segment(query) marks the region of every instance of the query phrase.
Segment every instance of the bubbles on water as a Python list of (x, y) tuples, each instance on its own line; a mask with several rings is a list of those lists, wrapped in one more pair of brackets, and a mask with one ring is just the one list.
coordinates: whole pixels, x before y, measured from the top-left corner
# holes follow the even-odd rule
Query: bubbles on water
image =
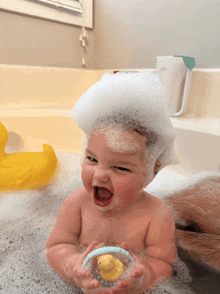
[(31, 293), (39, 293), (43, 294), (54, 293), (65, 293), (78, 294), (82, 293), (80, 289), (66, 282), (53, 271), (47, 261), (45, 245), (55, 223), (58, 210), (69, 193), (82, 186), (80, 174), (80, 157), (74, 153), (58, 152), (57, 155), (59, 162), (59, 170), (53, 183), (41, 189), (35, 190), (0, 192), (0, 245), (1, 249), (0, 286), (1, 293), (14, 293), (18, 294)]
[(191, 276), (190, 275), (189, 270), (184, 262), (178, 257), (175, 263), (174, 264), (173, 273), (174, 271), (175, 280), (177, 280), (186, 284), (190, 283), (192, 280)]
[[(204, 171), (190, 177), (179, 173), (174, 172), (170, 167), (166, 167), (166, 168), (160, 171), (155, 178), (144, 190), (153, 195), (164, 201), (167, 197), (176, 193), (179, 193), (197, 185), (199, 185), (201, 189), (204, 189), (201, 183), (213, 178), (220, 176), (220, 173), (216, 172)], [(210, 184), (207, 190), (210, 192), (214, 189), (216, 189), (217, 185)]]
[(185, 263), (179, 258), (177, 258), (176, 263), (175, 261), (173, 271), (174, 273), (170, 279), (160, 283), (154, 286), (153, 288), (145, 293), (152, 294), (192, 294), (194, 293), (190, 288), (188, 285), (192, 280), (188, 269)]
[(73, 119), (88, 137), (96, 126), (102, 124), (115, 123), (125, 125), (130, 128), (136, 130), (142, 134), (146, 134), (149, 140), (153, 134), (154, 139), (148, 147), (151, 153), (152, 158), (160, 160), (164, 166), (171, 164), (175, 164), (177, 162), (173, 146), (175, 138), (175, 133), (170, 120), (167, 114), (167, 110), (161, 94), (161, 83), (157, 74), (150, 72), (140, 72), (138, 73), (118, 73), (114, 75), (110, 74), (106, 74), (84, 94), (77, 101), (73, 109)]

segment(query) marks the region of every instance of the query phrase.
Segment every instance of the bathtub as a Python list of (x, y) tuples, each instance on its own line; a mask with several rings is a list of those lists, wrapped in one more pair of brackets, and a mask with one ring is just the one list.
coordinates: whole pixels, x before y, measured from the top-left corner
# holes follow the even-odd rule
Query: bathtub
[(172, 123), (176, 131), (177, 138), (176, 139), (175, 146), (176, 152), (180, 160), (180, 164), (172, 168), (172, 169), (185, 175), (190, 176), (196, 173), (203, 171), (207, 171), (220, 172), (220, 119), (204, 118), (206, 119), (171, 118)]
[[(80, 155), (82, 151), (81, 146), (82, 132), (71, 118), (72, 112), (72, 107), (79, 96), (101, 77), (105, 71), (88, 71), (77, 69), (65, 69), (30, 67), (0, 66), (0, 78), (2, 85), (0, 96), (0, 120), (6, 127), (9, 133), (9, 138), (5, 152), (42, 151), (42, 145), (46, 143), (51, 145), (57, 153), (63, 152)], [(18, 215), (17, 226), (5, 224), (6, 232), (5, 245), (10, 254), (4, 260), (5, 268), (16, 267), (15, 273), (20, 277), (20, 272), (25, 272), (23, 280), (17, 279), (21, 285), (15, 285), (15, 281), (11, 279), (11, 271), (4, 273), (4, 281), (3, 285), (7, 291), (4, 293), (22, 293), (27, 288), (36, 289), (36, 293), (43, 293), (44, 284), (56, 293), (58, 284), (60, 288), (59, 293), (65, 293), (70, 290), (65, 283), (56, 276), (49, 268), (45, 259), (45, 243), (56, 219), (56, 214), (63, 201), (72, 190), (71, 184), (67, 187), (61, 184), (65, 181), (60, 181), (57, 185), (60, 190), (56, 194), (50, 187), (41, 194), (37, 191), (33, 195), (25, 197), (19, 194), (8, 195), (0, 199), (4, 210), (4, 202), (8, 203), (9, 222), (13, 214)], [(220, 108), (218, 96), (220, 82), (219, 73), (214, 71), (194, 70), (189, 98), (189, 103), (186, 113), (180, 117), (170, 117), (177, 135), (175, 147), (180, 163), (174, 166), (165, 167), (165, 180), (170, 180), (171, 176), (175, 179), (187, 179), (193, 175), (203, 171), (219, 172), (220, 156)], [(26, 238), (27, 249), (36, 246), (36, 260), (32, 261), (32, 252), (28, 255), (23, 257), (20, 247), (24, 233)], [(73, 178), (71, 174), (72, 164), (81, 165), (73, 158), (70, 164), (67, 157), (66, 161), (70, 166), (69, 172), (63, 174), (64, 180), (68, 174), (71, 182)], [(8, 247), (8, 238), (17, 240), (14, 244), (18, 243), (16, 251)], [(46, 269), (36, 273), (35, 270), (38, 259)], [(28, 221), (26, 228), (24, 220), (20, 221), (20, 215), (27, 213), (29, 210), (29, 216), (24, 219)], [(78, 188), (80, 184), (80, 171), (77, 178), (73, 175)], [(156, 196), (161, 193), (161, 189), (153, 188)], [(27, 271), (31, 272), (33, 278), (29, 277)], [(160, 172), (154, 181), (158, 178), (160, 183)], [(34, 282), (41, 279), (42, 284)], [(24, 203), (23, 207), (20, 203), (21, 198)], [(34, 236), (31, 240), (28, 236)], [(211, 293), (219, 293), (218, 290)], [(192, 293), (203, 293), (200, 291)]]

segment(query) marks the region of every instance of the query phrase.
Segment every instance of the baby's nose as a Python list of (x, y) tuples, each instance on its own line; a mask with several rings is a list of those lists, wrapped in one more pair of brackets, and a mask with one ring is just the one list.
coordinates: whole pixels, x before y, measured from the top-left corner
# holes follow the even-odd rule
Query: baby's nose
[(106, 170), (102, 168), (97, 168), (94, 174), (94, 177), (93, 177), (97, 184), (98, 185), (100, 183), (104, 183), (108, 182), (109, 178), (108, 174)]

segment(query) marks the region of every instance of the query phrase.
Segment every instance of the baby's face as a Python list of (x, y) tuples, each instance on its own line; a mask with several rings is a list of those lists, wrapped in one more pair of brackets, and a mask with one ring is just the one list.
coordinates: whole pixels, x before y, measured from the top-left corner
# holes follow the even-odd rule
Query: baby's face
[(84, 160), (82, 166), (82, 170), (81, 174), (83, 183), (85, 188), (92, 198), (96, 206), (102, 210), (119, 209), (127, 205), (131, 205), (140, 198), (144, 187), (152, 181), (152, 176), (148, 175), (148, 174), (145, 162), (146, 152), (146, 138), (134, 131), (120, 131), (117, 127), (114, 129), (98, 130), (90, 136)]

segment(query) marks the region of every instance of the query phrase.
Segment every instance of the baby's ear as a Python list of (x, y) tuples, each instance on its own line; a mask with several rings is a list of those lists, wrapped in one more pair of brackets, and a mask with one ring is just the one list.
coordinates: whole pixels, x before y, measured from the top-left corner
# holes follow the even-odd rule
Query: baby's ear
[(154, 171), (156, 173), (158, 173), (161, 168), (161, 162), (157, 160), (155, 164)]

